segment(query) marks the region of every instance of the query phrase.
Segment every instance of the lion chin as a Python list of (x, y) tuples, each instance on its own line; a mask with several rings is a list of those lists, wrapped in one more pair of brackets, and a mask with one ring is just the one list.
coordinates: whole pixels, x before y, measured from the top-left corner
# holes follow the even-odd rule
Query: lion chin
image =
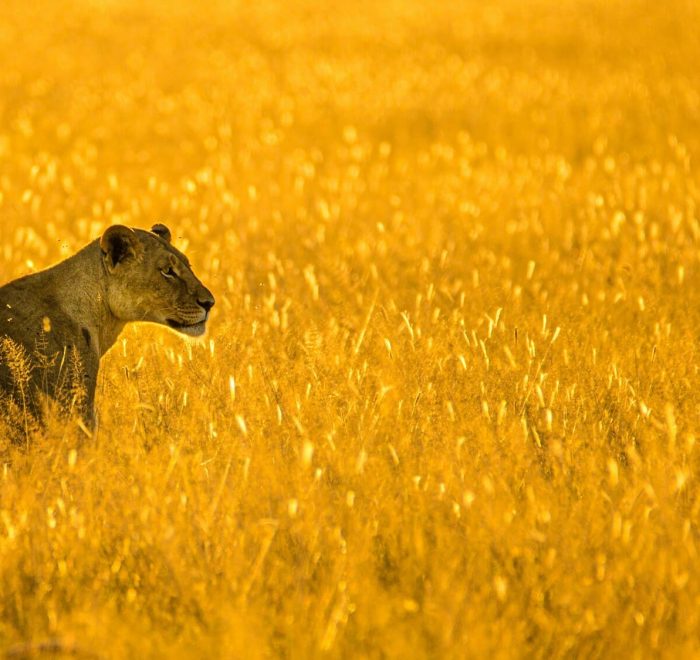
[(205, 334), (206, 330), (206, 320), (190, 324), (181, 323), (171, 319), (167, 319), (167, 325), (178, 332), (193, 337), (199, 337)]

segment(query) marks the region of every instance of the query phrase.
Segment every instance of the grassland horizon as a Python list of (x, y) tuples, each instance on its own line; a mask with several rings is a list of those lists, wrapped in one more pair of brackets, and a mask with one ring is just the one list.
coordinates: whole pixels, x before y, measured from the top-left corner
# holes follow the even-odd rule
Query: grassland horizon
[(97, 397), (100, 425), (92, 437), (73, 420), (53, 420), (23, 448), (0, 436), (0, 649), (9, 656), (232, 658), (700, 657), (700, 600), (699, 377), (700, 109), (700, 9), (696, 3), (598, 0), (461, 2), (219, 2), (103, 0), (6, 1), (0, 16), (0, 284), (64, 259), (115, 223), (146, 228), (163, 221), (217, 300), (204, 341), (186, 342), (168, 330), (144, 324), (129, 326), (102, 362)]

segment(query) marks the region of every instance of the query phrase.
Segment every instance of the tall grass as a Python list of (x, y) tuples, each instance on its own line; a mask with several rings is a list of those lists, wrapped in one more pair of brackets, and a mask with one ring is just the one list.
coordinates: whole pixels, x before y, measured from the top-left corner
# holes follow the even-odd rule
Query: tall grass
[(698, 453), (699, 183), (700, 45), (696, 4), (597, 1), (461, 3), (258, 3), (10, 2), (0, 8), (0, 110), (1, 273), (4, 281), (64, 258), (115, 222), (144, 227), (165, 221), (217, 300), (207, 340), (193, 345), (162, 328), (131, 326), (103, 361), (98, 390), (99, 430), (90, 438), (72, 421), (55, 420), (22, 447), (5, 442), (0, 448), (0, 645), (14, 655), (52, 651), (105, 657), (518, 657), (697, 655), (700, 598)]

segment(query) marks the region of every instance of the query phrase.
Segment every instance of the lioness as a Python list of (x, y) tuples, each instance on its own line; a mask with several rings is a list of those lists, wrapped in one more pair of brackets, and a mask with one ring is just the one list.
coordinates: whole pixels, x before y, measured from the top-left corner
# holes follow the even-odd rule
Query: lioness
[(94, 400), (100, 359), (114, 343), (128, 321), (146, 321), (159, 323), (191, 336), (203, 335), (211, 308), (215, 302), (213, 295), (194, 275), (187, 257), (171, 245), (171, 233), (165, 225), (157, 224), (149, 231), (118, 225), (109, 227), (103, 235), (66, 260), (46, 270), (20, 278), (0, 287), (0, 399), (35, 417), (40, 417), (44, 395), (51, 396), (63, 409), (77, 409), (88, 427), (94, 427)]

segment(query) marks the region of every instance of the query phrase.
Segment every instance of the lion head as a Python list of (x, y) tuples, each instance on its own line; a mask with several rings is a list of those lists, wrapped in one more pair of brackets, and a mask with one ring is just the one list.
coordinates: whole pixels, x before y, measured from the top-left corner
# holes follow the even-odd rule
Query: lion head
[(204, 334), (209, 313), (215, 302), (213, 295), (194, 274), (186, 256), (171, 245), (171, 234), (168, 228), (161, 224), (157, 224), (149, 231), (118, 225), (110, 226), (102, 236), (99, 243), (107, 276), (106, 302), (113, 315), (121, 321), (148, 321), (165, 325), (187, 335), (198, 336)]

